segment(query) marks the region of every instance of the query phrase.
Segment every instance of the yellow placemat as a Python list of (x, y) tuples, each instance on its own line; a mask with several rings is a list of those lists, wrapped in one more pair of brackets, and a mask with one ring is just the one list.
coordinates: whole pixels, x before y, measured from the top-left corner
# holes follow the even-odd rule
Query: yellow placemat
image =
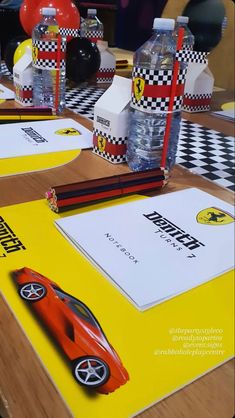
[(221, 105), (222, 110), (233, 110), (235, 107), (235, 102), (230, 102), (226, 103), (223, 103), (225, 104)]
[(80, 150), (72, 150), (68, 151), (64, 151), (56, 152), (45, 154), (34, 155), (19, 157), (0, 159), (0, 176), (6, 176), (26, 173), (44, 170), (54, 168), (68, 163), (75, 159), (80, 153)]
[[(232, 357), (233, 353), (233, 273), (229, 272), (194, 289), (143, 312), (139, 311), (61, 235), (52, 222), (60, 216), (50, 211), (45, 201), (41, 200), (7, 207), (0, 209), (0, 251), (0, 289), (63, 397), (75, 418), (129, 418), (141, 410), (154, 403)], [(73, 378), (69, 366), (60, 354), (52, 340), (48, 338), (42, 327), (29, 310), (26, 303), (21, 300), (10, 276), (11, 271), (27, 266), (37, 271), (59, 284), (63, 290), (83, 301), (96, 316), (109, 340), (120, 356), (130, 376), (130, 381), (109, 395), (88, 396)], [(25, 248), (10, 252), (5, 251), (8, 245), (3, 238), (6, 224)], [(156, 270), (156, 280), (161, 280), (161, 272)], [(124, 198), (118, 202), (129, 201), (134, 198)], [(79, 213), (78, 209), (65, 215)], [(95, 206), (101, 208), (108, 204), (100, 204)]]

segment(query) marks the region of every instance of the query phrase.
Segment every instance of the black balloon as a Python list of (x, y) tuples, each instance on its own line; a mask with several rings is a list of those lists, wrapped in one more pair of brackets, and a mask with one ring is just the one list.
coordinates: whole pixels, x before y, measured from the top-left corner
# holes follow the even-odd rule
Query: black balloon
[(12, 74), (13, 72), (13, 68), (14, 64), (13, 60), (15, 51), (16, 49), (24, 40), (29, 39), (29, 37), (25, 35), (21, 35), (11, 39), (6, 45), (4, 57), (5, 63), (8, 69)]
[(98, 71), (100, 64), (100, 53), (95, 43), (90, 42), (87, 38), (74, 38), (67, 44), (66, 61), (66, 77), (71, 81), (78, 83), (89, 79)]

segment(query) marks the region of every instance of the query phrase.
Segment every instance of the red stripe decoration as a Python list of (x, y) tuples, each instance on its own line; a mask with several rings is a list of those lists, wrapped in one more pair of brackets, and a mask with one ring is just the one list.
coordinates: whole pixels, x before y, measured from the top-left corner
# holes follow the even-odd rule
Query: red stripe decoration
[[(51, 60), (57, 60), (57, 51), (44, 51), (38, 50), (38, 53), (37, 60), (41, 59), (46, 60), (44, 59)], [(60, 60), (65, 59), (65, 52), (61, 52), (60, 50)]]
[[(170, 85), (161, 85), (163, 86), (145, 84), (143, 94), (142, 96), (146, 97), (159, 98), (166, 98), (170, 97), (171, 93), (172, 86)], [(177, 84), (175, 92), (175, 96), (182, 96), (184, 92), (184, 84)], [(134, 92), (134, 87), (132, 84), (132, 92)]]
[(183, 105), (188, 106), (194, 107), (199, 106), (204, 106), (209, 105), (211, 101), (211, 97), (209, 98), (204, 98), (198, 99), (200, 98), (191, 99), (184, 97), (183, 101)]
[(32, 93), (33, 95), (32, 89), (30, 90), (25, 90), (27, 91), (21, 90), (19, 90), (19, 97), (24, 99), (27, 98), (32, 98)]
[[(126, 144), (116, 144), (108, 142), (107, 138), (106, 141), (106, 143), (104, 148), (103, 151), (112, 155), (124, 155), (126, 152)], [(93, 145), (99, 148), (98, 141), (98, 136), (94, 135), (93, 136)]]
[(96, 77), (99, 78), (110, 78), (114, 77), (115, 73), (115, 71), (99, 71), (96, 73)]

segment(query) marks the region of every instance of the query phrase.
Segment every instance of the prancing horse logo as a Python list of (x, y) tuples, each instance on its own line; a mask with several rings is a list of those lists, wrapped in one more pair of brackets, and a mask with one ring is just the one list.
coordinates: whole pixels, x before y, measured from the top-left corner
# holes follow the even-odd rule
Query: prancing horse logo
[(139, 101), (141, 98), (143, 94), (145, 85), (145, 80), (143, 78), (137, 77), (135, 78), (134, 79), (134, 95), (136, 100)]
[(98, 138), (97, 142), (98, 148), (98, 149), (100, 152), (104, 152), (106, 144), (106, 138), (103, 136), (99, 135)]
[(77, 129), (73, 128), (65, 128), (63, 129), (57, 130), (55, 133), (55, 134), (65, 136), (74, 136), (81, 135), (81, 131), (80, 133)]
[(228, 213), (223, 210), (213, 207), (211, 207), (203, 210), (198, 213), (196, 218), (198, 223), (209, 225), (225, 225), (234, 222), (234, 216)]

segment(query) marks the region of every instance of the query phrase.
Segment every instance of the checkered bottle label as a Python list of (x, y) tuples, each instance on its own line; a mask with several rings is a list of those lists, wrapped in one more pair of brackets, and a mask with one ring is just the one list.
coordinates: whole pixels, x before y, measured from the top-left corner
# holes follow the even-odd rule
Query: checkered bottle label
[(39, 40), (33, 40), (32, 48), (33, 64), (35, 68), (51, 70), (54, 69), (65, 69), (65, 63), (66, 43), (65, 39), (61, 38), (60, 48), (58, 47), (59, 45), (58, 41), (54, 40), (53, 41)]
[(88, 39), (92, 42), (96, 42), (95, 43), (99, 40), (102, 40), (103, 38), (103, 32), (101, 31), (86, 30), (85, 32), (84, 30), (83, 36)]
[(208, 53), (206, 52), (195, 51), (188, 49), (183, 49), (176, 52), (176, 57), (177, 61), (180, 61), (188, 63), (192, 63), (207, 64), (208, 61), (207, 60)]
[[(168, 110), (170, 99), (173, 74), (173, 70), (157, 70), (141, 68), (134, 66), (132, 74), (132, 92), (131, 107), (147, 112), (150, 111), (155, 113), (162, 112), (167, 112)], [(173, 110), (174, 111), (181, 109), (183, 97), (185, 80), (187, 69), (180, 69), (178, 76), (175, 96)]]

